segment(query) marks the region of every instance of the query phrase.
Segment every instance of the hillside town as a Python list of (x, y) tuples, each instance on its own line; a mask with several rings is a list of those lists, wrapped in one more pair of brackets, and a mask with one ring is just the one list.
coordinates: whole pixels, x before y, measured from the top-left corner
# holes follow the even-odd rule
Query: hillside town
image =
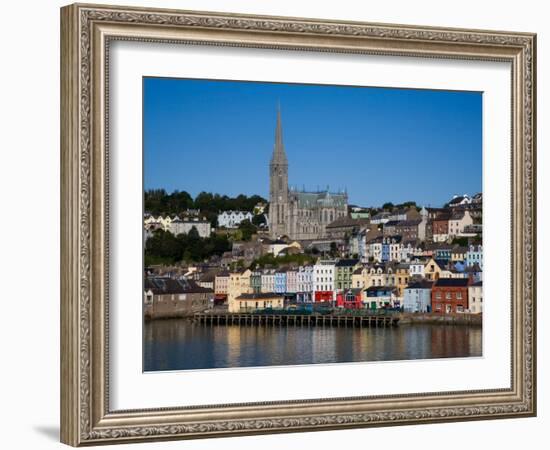
[[(197, 312), (215, 310), (230, 313), (278, 310), (325, 311), (392, 311), (443, 315), (466, 314), (482, 314), (483, 308), (482, 193), (455, 195), (440, 207), (421, 206), (412, 201), (397, 205), (363, 206), (349, 204), (347, 191), (327, 189), (311, 191), (291, 187), (288, 182), (288, 162), (283, 142), (280, 110), (277, 116), (274, 147), (269, 165), (269, 200), (256, 196), (233, 199), (223, 196), (202, 193), (194, 200), (186, 193), (176, 192), (171, 196), (163, 192), (154, 192), (155, 198), (149, 202), (146, 194), (144, 225), (145, 265), (144, 297), (145, 316), (151, 318), (187, 316)], [(245, 205), (244, 210), (226, 209), (236, 205)], [(225, 210), (212, 212), (214, 203)]]
[[(483, 296), (482, 288), (483, 256), (481, 219), (482, 214), (481, 195), (453, 197), (444, 208), (415, 207), (382, 209), (371, 217), (366, 209), (350, 208), (350, 214), (326, 225), (326, 236), (307, 240), (294, 240), (285, 235), (272, 240), (268, 229), (259, 227), (249, 241), (233, 241), (229, 250), (200, 262), (146, 267), (144, 302), (146, 315), (153, 317), (172, 317), (215, 308), (234, 312), (292, 308), (339, 308), (348, 310), (371, 309), (400, 310), (405, 312), (446, 314), (457, 313), (482, 314)], [(193, 227), (200, 239), (210, 237), (212, 233), (234, 233), (244, 221), (250, 222), (250, 214), (244, 211), (220, 212), (221, 217), (233, 217), (225, 226), (213, 228), (208, 221), (200, 219), (200, 212), (192, 212), (194, 217), (145, 216), (145, 234), (152, 234), (159, 230), (176, 235), (189, 233)]]

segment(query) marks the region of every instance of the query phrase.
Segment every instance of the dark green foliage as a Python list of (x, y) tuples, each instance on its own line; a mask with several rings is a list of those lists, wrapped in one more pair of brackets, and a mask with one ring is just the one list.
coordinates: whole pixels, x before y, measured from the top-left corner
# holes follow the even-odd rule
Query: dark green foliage
[(254, 215), (252, 219), (252, 224), (258, 227), (258, 226), (267, 224), (266, 219), (264, 214), (260, 214), (258, 215)]
[(458, 245), (462, 247), (467, 247), (469, 242), (469, 239), (466, 237), (455, 237), (452, 242), (453, 245)]
[(417, 207), (416, 202), (414, 201), (408, 201), (401, 204), (395, 206), (399, 208), (404, 208)]
[(160, 230), (156, 231), (153, 236), (148, 239), (145, 248), (145, 265), (164, 264), (173, 264), (181, 261), (194, 262), (202, 261), (209, 258), (214, 255), (220, 255), (231, 249), (231, 245), (226, 235), (213, 235), (207, 238), (201, 238), (194, 226), (188, 234), (182, 234), (175, 236), (168, 232)]
[(274, 268), (282, 266), (293, 265), (298, 266), (310, 264), (314, 264), (316, 259), (316, 258), (310, 255), (304, 254), (292, 254), (275, 257), (273, 254), (266, 254), (253, 261), (250, 266), (251, 270), (253, 270), (266, 267), (270, 267)]
[(248, 196), (241, 194), (234, 198), (222, 195), (205, 192), (199, 193), (194, 200), (186, 191), (175, 191), (169, 195), (164, 189), (155, 189), (144, 192), (144, 210), (153, 215), (176, 215), (188, 209), (199, 209), (202, 216), (206, 216), (213, 226), (216, 225), (215, 221), (218, 213), (222, 211), (235, 210), (248, 211), (252, 212), (257, 203), (266, 203), (265, 199), (257, 195)]
[(239, 224), (238, 229), (241, 233), (241, 239), (244, 241), (250, 241), (253, 235), (256, 233), (257, 229), (249, 220), (244, 220)]

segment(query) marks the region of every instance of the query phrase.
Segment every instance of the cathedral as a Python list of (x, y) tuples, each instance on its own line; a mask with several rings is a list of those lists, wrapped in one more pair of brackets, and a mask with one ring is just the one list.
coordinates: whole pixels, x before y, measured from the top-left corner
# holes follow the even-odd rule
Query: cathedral
[(294, 240), (306, 240), (322, 238), (326, 236), (326, 226), (336, 220), (348, 215), (348, 201), (346, 193), (332, 193), (328, 191), (308, 192), (289, 188), (288, 181), (288, 161), (284, 147), (280, 109), (278, 108), (274, 148), (269, 168), (270, 172), (269, 224), (270, 236), (275, 239), (285, 235)]

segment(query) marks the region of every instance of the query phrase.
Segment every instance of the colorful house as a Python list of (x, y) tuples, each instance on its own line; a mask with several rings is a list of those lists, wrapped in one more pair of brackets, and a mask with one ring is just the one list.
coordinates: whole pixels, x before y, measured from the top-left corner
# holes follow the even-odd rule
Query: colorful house
[(470, 285), (468, 294), (469, 296), (469, 308), (468, 308), (471, 313), (477, 314), (481, 314), (483, 311), (483, 285), (482, 281), (479, 281)]
[(483, 271), (483, 249), (482, 245), (471, 245), (468, 249), (466, 256), (466, 264), (469, 266), (473, 266), (477, 264)]
[(274, 292), (275, 288), (275, 271), (271, 269), (267, 269), (262, 272), (261, 279), (261, 292), (264, 293)]
[(297, 285), (296, 298), (297, 302), (302, 303), (308, 303), (313, 301), (312, 295), (313, 287), (313, 266), (302, 266), (298, 268), (297, 277)]
[(282, 270), (278, 270), (280, 271), (275, 272), (275, 276), (274, 281), (275, 281), (274, 288), (274, 292), (276, 293), (280, 293), (284, 294), (286, 292), (287, 282), (287, 275), (286, 271)]
[(235, 299), (234, 303), (237, 305), (232, 312), (243, 312), (267, 309), (280, 309), (284, 307), (284, 295), (273, 293), (259, 293), (257, 294), (242, 294)]
[(334, 301), (334, 285), (335, 267), (336, 261), (330, 260), (320, 260), (315, 264), (313, 272), (313, 281), (314, 301), (317, 302)]
[(402, 243), (401, 244), (402, 239), (401, 236), (391, 236), (389, 237), (384, 237), (382, 241), (381, 256), (381, 262), (398, 261), (401, 255)]
[(362, 295), (362, 289), (356, 288), (351, 289), (347, 289), (341, 292), (337, 293), (336, 298), (336, 306), (340, 308), (349, 309), (359, 309), (363, 308)]
[(421, 281), (411, 282), (404, 290), (404, 297), (403, 306), (405, 312), (420, 313), (427, 313), (431, 311), (431, 300), (432, 282), (425, 280), (419, 280)]
[(471, 283), (468, 278), (439, 278), (434, 284), (432, 290), (432, 299), (431, 297), (432, 312), (441, 314), (460, 313), (464, 312), (469, 308), (468, 297), (468, 289)]
[(340, 259), (335, 265), (335, 289), (339, 291), (342, 290), (348, 289), (352, 287), (352, 276), (354, 271), (359, 265), (359, 259)]
[(364, 298), (363, 298), (367, 308), (372, 309), (377, 309), (392, 308), (399, 307), (400, 303), (397, 297), (395, 288), (391, 286), (372, 286), (364, 290)]

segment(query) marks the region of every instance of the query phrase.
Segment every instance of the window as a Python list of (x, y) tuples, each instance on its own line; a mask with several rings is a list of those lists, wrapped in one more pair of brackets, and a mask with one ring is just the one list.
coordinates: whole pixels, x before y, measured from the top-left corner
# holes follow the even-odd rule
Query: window
[(456, 298), (458, 299), (462, 299), (462, 294), (461, 292), (457, 292), (456, 294)]
[(436, 292), (435, 298), (436, 297), (437, 299), (441, 299), (441, 292)]
[(451, 294), (450, 292), (446, 292), (445, 297), (447, 299), (451, 299)]

